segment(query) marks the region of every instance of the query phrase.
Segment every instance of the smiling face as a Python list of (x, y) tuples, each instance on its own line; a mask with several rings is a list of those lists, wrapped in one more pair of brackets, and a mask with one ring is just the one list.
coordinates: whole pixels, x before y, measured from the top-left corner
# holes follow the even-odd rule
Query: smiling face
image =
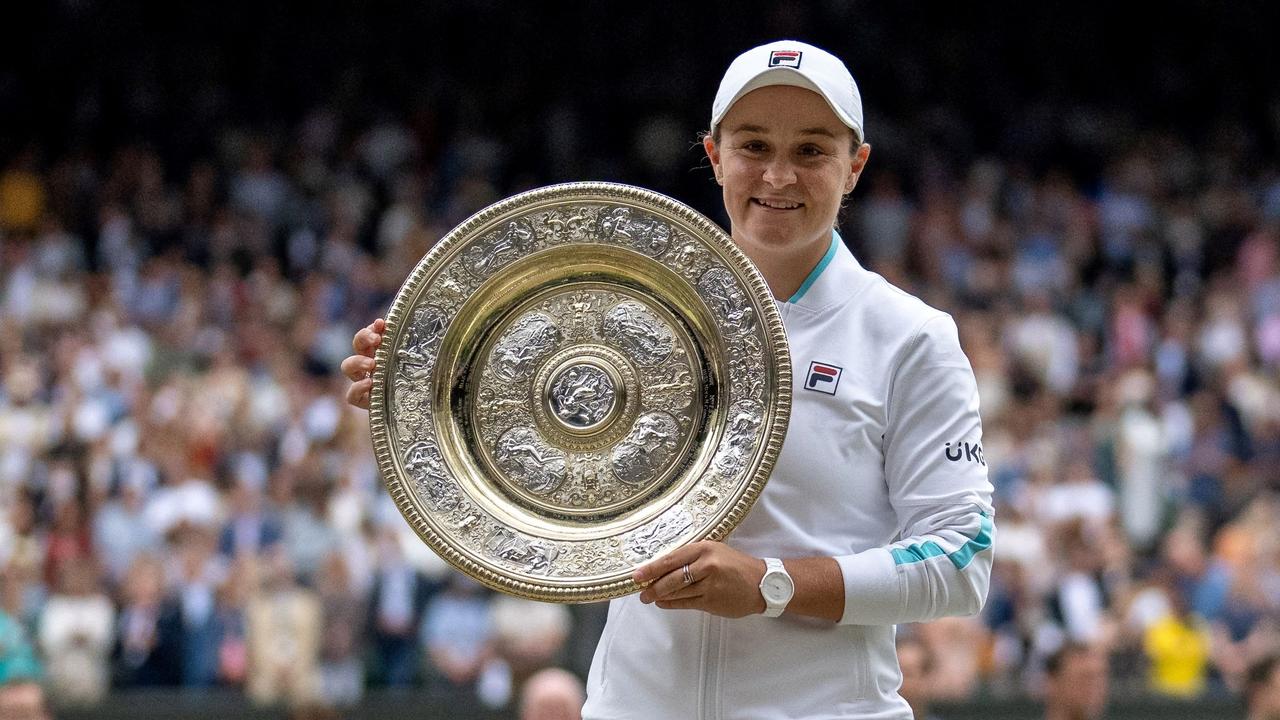
[(723, 192), (735, 242), (749, 252), (752, 247), (774, 253), (783, 249), (807, 255), (825, 253), (842, 197), (853, 189), (871, 150), (866, 143), (853, 150), (853, 132), (841, 122), (822, 97), (809, 89), (775, 84), (754, 90), (736, 101), (720, 124), (719, 143), (707, 136), (704, 144)]

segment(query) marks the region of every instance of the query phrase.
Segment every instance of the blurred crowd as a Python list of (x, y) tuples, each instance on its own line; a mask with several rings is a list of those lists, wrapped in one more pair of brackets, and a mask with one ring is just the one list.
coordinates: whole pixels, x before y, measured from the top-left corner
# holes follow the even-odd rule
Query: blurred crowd
[[(399, 128), (371, 128), (345, 163), (335, 162), (319, 119), (307, 125), (297, 143), (274, 148), (261, 139), (228, 140), (228, 155), (173, 172), (153, 150), (123, 146), (104, 169), (76, 156), (40, 161), (22, 154), (0, 173), (0, 503), (0, 683), (17, 676), (41, 676), (57, 702), (92, 704), (115, 686), (241, 687), (257, 701), (356, 704), (367, 685), (437, 687), (471, 694), (489, 707), (505, 707), (537, 670), (582, 661), (572, 630), (589, 634), (600, 621), (586, 610), (578, 623), (567, 607), (494, 596), (447, 566), (419, 541), (383, 490), (374, 461), (365, 412), (345, 405), (337, 367), (356, 327), (382, 312), (409, 269), (452, 220), (497, 197), (492, 187), (460, 188), (441, 215), (427, 211), (424, 177), (402, 171), (414, 140)], [(377, 226), (373, 248), (357, 242), (370, 222)]]
[(984, 160), (925, 181), (913, 199), (883, 181), (855, 204), (850, 220), (869, 266), (954, 314), (979, 384), (986, 458), (996, 494), (998, 536), (990, 597), (981, 619), (951, 619), (901, 630), (932, 659), (931, 695), (958, 700), (982, 688), (996, 694), (1049, 691), (1046, 669), (1063, 647), (1083, 646), (1103, 654), (1112, 691), (1189, 698), (1243, 692), (1251, 669), (1265, 665), (1280, 649), (1280, 171), (1246, 152), (1241, 136), (1225, 131), (1198, 148), (1158, 133), (1143, 133), (1108, 149), (1106, 167), (1091, 188), (1052, 171), (1027, 177), (1011, 162)]
[[(522, 691), (547, 685), (564, 697), (578, 691), (603, 619), (603, 607), (547, 605), (495, 595), (448, 568), (416, 538), (380, 485), (364, 412), (345, 405), (339, 365), (357, 328), (382, 315), (403, 279), (433, 243), (474, 210), (546, 179), (498, 172), (509, 144), (469, 132), (450, 136), (389, 116), (355, 126), (323, 106), (282, 132), (223, 129), (206, 157), (172, 158), (145, 142), (120, 142), (104, 153), (30, 146), (2, 158), (0, 191), (0, 684), (38, 677), (58, 703), (93, 704), (112, 688), (237, 686), (257, 701), (352, 705), (369, 686), (434, 687), (494, 707), (514, 706)], [(1113, 691), (1190, 698), (1243, 692), (1251, 668), (1280, 650), (1280, 167), (1228, 126), (1192, 146), (1173, 134), (1146, 132), (1099, 139), (1097, 177), (1029, 166), (1008, 155), (957, 161), (939, 153), (869, 171), (842, 218), (842, 233), (864, 264), (955, 316), (980, 387), (986, 460), (995, 489), (998, 533), (991, 594), (982, 616), (901, 628), (928, 700), (1044, 693), (1061, 649), (1083, 647), (1100, 656)], [(663, 168), (697, 166), (696, 156), (670, 153), (694, 141), (659, 121), (639, 132), (636, 156)]]

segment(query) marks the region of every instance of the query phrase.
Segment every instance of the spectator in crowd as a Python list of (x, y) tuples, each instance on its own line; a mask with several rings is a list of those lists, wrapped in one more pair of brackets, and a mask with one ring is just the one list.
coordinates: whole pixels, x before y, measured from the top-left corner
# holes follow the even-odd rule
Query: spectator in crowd
[(938, 720), (930, 711), (930, 706), (934, 698), (932, 683), (936, 670), (934, 654), (930, 646), (913, 635), (904, 633), (899, 632), (896, 642), (899, 666), (902, 674), (902, 684), (899, 692), (910, 706), (915, 720)]
[(308, 477), (299, 481), (292, 489), (292, 500), (283, 512), (281, 517), (282, 545), (297, 576), (311, 585), (321, 569), (324, 559), (337, 549), (338, 535), (326, 520), (327, 489), (318, 477)]
[(120, 684), (124, 686), (176, 686), (181, 682), (182, 662), (181, 647), (182, 620), (179, 607), (166, 592), (163, 566), (161, 560), (148, 555), (138, 555), (125, 577), (121, 593), (116, 657)]
[(11, 681), (0, 680), (0, 716), (8, 720), (50, 720), (51, 716), (48, 711), (42, 686), (33, 680), (27, 679), (19, 679)]
[(42, 668), (24, 629), (19, 622), (0, 608), (0, 718), (16, 720), (49, 720), (50, 716), (46, 706), (44, 688), (40, 683)]
[(422, 612), (430, 595), (430, 590), (426, 581), (407, 560), (394, 530), (385, 529), (379, 540), (379, 558), (370, 605), (370, 619), (372, 627), (372, 638), (383, 683), (389, 686), (405, 686), (411, 684), (417, 675), (419, 658), (417, 646), (417, 633)]
[(28, 682), (35, 683), (42, 678), (43, 670), (25, 629), (19, 622), (4, 611), (0, 609), (0, 686), (13, 683)]
[(1099, 647), (1069, 641), (1048, 658), (1045, 669), (1046, 675), (1044, 690), (1045, 720), (1096, 720), (1103, 717), (1108, 703), (1109, 691), (1109, 677), (1106, 655)]
[(1059, 533), (1061, 551), (1065, 557), (1058, 580), (1056, 592), (1052, 598), (1051, 606), (1066, 635), (1075, 642), (1092, 643), (1104, 641), (1109, 629), (1108, 602), (1101, 576), (1103, 555), (1098, 544), (1102, 536), (1087, 531), (1080, 521), (1061, 526)]
[(178, 554), (170, 571), (182, 620), (182, 685), (186, 687), (209, 687), (217, 682), (222, 627), (217, 604), (218, 589), (225, 582), (227, 570), (224, 562), (216, 553), (216, 536), (212, 527), (186, 525), (176, 532), (174, 540)]
[(12, 499), (12, 504), (8, 509), (9, 529), (6, 533), (11, 541), (1, 552), (7, 554), (7, 565), (3, 574), (5, 582), (4, 608), (15, 620), (32, 626), (46, 597), (46, 587), (43, 583), (41, 569), (44, 556), (45, 536), (38, 521), (34, 499), (29, 491), (19, 490)]
[(549, 668), (540, 671), (529, 678), (525, 684), (520, 697), (519, 720), (581, 720), (581, 709), (585, 699), (585, 692), (582, 681), (568, 671), (557, 668)]
[(953, 617), (938, 621), (918, 624), (915, 628), (920, 641), (929, 648), (930, 663), (934, 668), (930, 685), (931, 699), (936, 700), (958, 700), (972, 696), (979, 684), (982, 658), (981, 649), (989, 645), (989, 634), (983, 622), (977, 617)]
[(1170, 575), (1169, 580), (1172, 584), (1169, 591), (1185, 598), (1190, 610), (1206, 621), (1218, 621), (1227, 614), (1231, 588), (1236, 584), (1230, 565), (1222, 559), (1211, 557), (1203, 539), (1203, 524), (1196, 515), (1189, 514), (1182, 517), (1162, 540), (1162, 559)]
[[(45, 541), (46, 555), (44, 566), (44, 583), (47, 588), (56, 588), (62, 575), (62, 566), (67, 563), (88, 559), (90, 555), (90, 524), (82, 522), (83, 509), (80, 502), (74, 496), (58, 500), (54, 512), (53, 526)], [(69, 472), (64, 466), (63, 471)]]
[(242, 687), (246, 684), (248, 670), (247, 615), (249, 601), (257, 593), (258, 565), (256, 556), (242, 557), (231, 564), (225, 582), (218, 588), (216, 593), (212, 635), (216, 644), (216, 677), (219, 684)]
[(323, 622), (321, 603), (313, 592), (297, 585), (286, 556), (278, 551), (267, 557), (261, 589), (250, 599), (246, 613), (247, 673), (247, 692), (256, 703), (267, 704), (285, 702), (295, 705), (315, 700), (318, 694), (318, 664)]
[(282, 533), (279, 520), (268, 508), (264, 507), (263, 488), (267, 480), (266, 464), (255, 454), (246, 453), (237, 458), (233, 484), (230, 494), (229, 514), (222, 528), (219, 541), (219, 552), (229, 558), (247, 555), (255, 556), (273, 549), (280, 540)]
[(1244, 693), (1247, 707), (1247, 720), (1280, 720), (1280, 656), (1269, 655), (1255, 662), (1249, 669)]
[(120, 485), (119, 496), (108, 500), (99, 506), (93, 520), (93, 545), (104, 568), (106, 580), (114, 587), (118, 587), (123, 581), (127, 571), (137, 556), (143, 553), (155, 553), (159, 551), (160, 539), (153, 534), (145, 520), (145, 500), (156, 481), (154, 468), (149, 464), (140, 461), (127, 467)]
[(320, 699), (328, 706), (346, 707), (356, 704), (363, 696), (365, 680), (363, 664), (363, 631), (367, 612), (362, 599), (353, 586), (344, 556), (334, 551), (325, 560), (318, 582), (318, 592), (323, 615), (323, 625), (318, 672), (320, 676)]
[(1167, 592), (1169, 602), (1167, 611), (1146, 629), (1143, 639), (1144, 649), (1149, 663), (1151, 688), (1157, 693), (1177, 697), (1195, 697), (1204, 692), (1208, 678), (1208, 666), (1211, 650), (1211, 633), (1206, 622), (1190, 610), (1187, 598), (1175, 589)]
[(114, 641), (115, 625), (115, 610), (109, 598), (98, 589), (96, 564), (86, 558), (75, 558), (60, 564), (59, 590), (46, 602), (41, 616), (38, 636), (40, 649), (46, 659), (50, 693), (59, 704), (78, 705), (93, 705), (106, 696), (110, 678), (109, 660)]
[(481, 585), (467, 576), (453, 571), (448, 577), (442, 590), (429, 601), (423, 617), (420, 633), (430, 672), (450, 688), (474, 691), (476, 682), (486, 663), (496, 661), (493, 650), (493, 625), (488, 594)]
[(566, 641), (569, 631), (569, 612), (563, 605), (531, 601), (502, 594), (493, 600), (491, 617), (494, 649), (496, 656), (509, 671), (513, 690), (518, 693), (526, 681), (535, 673), (545, 668), (562, 665)]
[(1168, 498), (1160, 478), (1167, 477), (1169, 460), (1169, 443), (1153, 407), (1155, 387), (1153, 378), (1146, 370), (1132, 369), (1120, 376), (1116, 382), (1116, 392), (1121, 406), (1117, 429), (1118, 491), (1123, 526), (1132, 544), (1139, 549), (1148, 549), (1155, 545)]

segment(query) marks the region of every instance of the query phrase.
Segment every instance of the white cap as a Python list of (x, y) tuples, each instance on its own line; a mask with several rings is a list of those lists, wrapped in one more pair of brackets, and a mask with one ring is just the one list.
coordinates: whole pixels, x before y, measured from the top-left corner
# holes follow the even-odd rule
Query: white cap
[(781, 40), (748, 50), (733, 61), (723, 77), (713, 104), (711, 127), (713, 132), (735, 102), (748, 93), (759, 88), (774, 85), (786, 85), (802, 87), (818, 93), (825, 99), (839, 119), (854, 131), (856, 142), (861, 143), (864, 139), (862, 103), (859, 90), (851, 74), (842, 61), (827, 51), (799, 41)]

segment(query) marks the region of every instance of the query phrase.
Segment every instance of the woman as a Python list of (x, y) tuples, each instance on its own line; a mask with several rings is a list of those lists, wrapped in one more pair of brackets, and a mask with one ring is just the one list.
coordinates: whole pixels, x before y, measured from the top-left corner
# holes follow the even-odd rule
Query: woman
[[(795, 382), (789, 431), (770, 480), (753, 509), (726, 543), (700, 542), (680, 548), (635, 571), (644, 592), (613, 601), (590, 674), (584, 718), (911, 718), (911, 710), (896, 692), (901, 679), (894, 650), (894, 624), (978, 612), (986, 597), (991, 562), (992, 516), (974, 378), (951, 319), (858, 265), (834, 229), (838, 209), (864, 170), (871, 148), (864, 142), (861, 100), (852, 76), (838, 58), (805, 43), (782, 41), (751, 49), (731, 63), (717, 94), (704, 146), (722, 190), (733, 239), (761, 270), (778, 303), (789, 338)], [(347, 399), (367, 408), (372, 357), (386, 327), (380, 319), (357, 334), (343, 370), (353, 381)]]

